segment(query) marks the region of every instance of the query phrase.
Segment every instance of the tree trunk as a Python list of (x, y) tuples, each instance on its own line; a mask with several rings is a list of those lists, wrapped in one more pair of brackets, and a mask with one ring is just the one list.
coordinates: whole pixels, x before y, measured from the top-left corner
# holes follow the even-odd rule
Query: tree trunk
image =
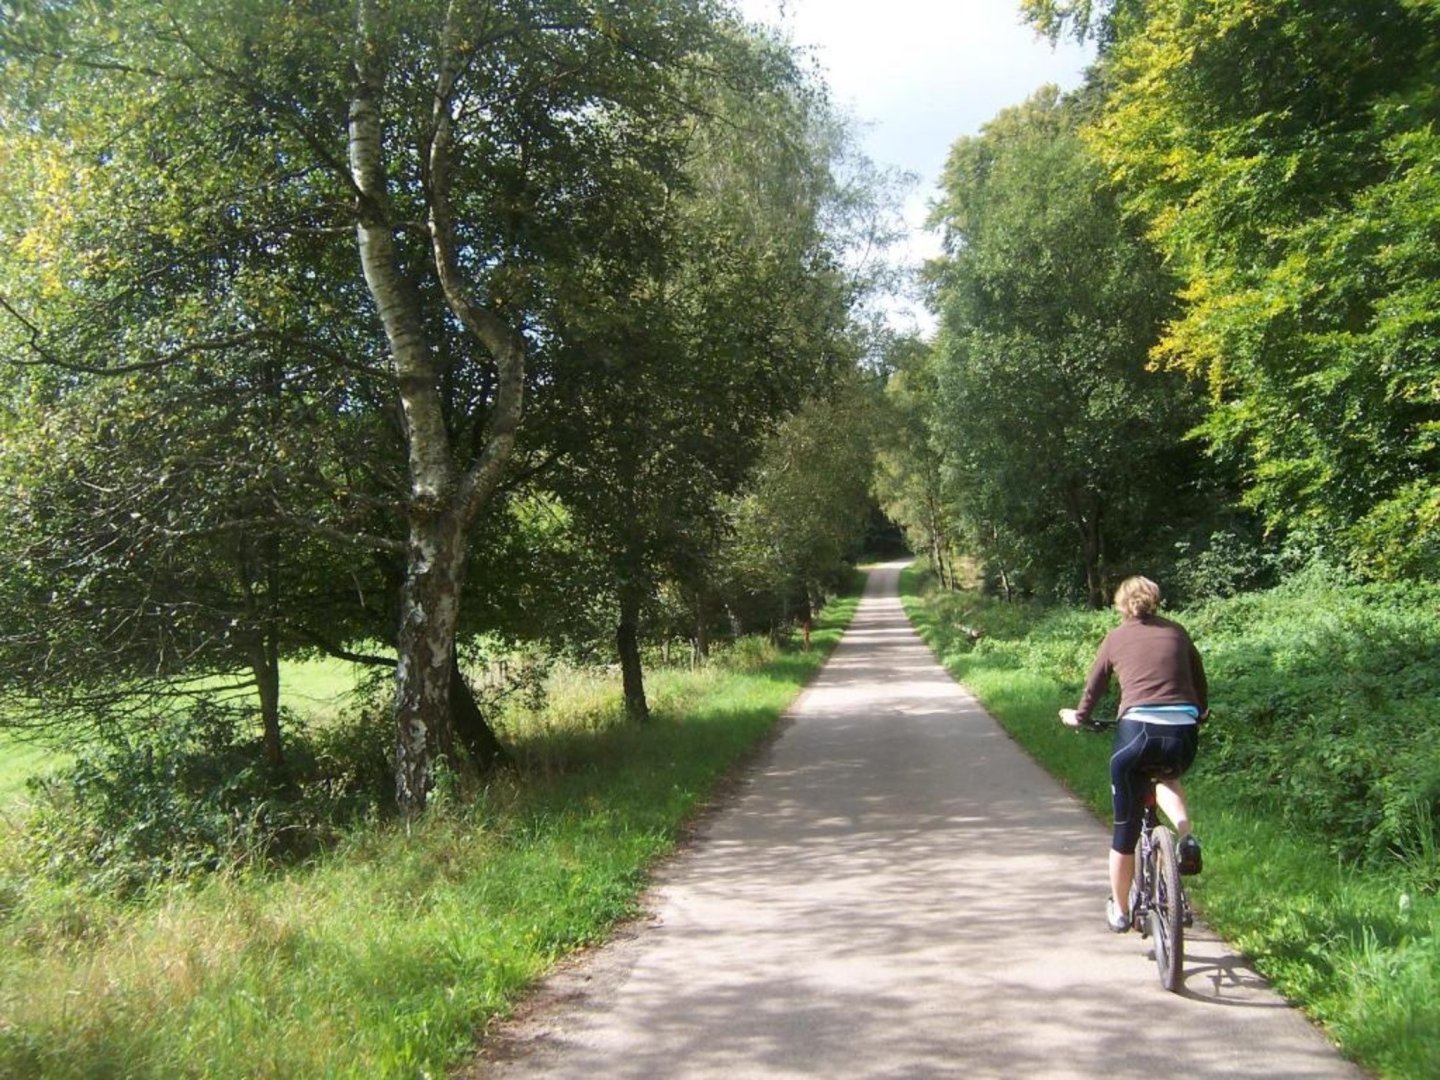
[(456, 737), (483, 773), (512, 764), (511, 759), (485, 718), (466, 679), (461, 672), (457, 658), (452, 650), (450, 698), (452, 725)]
[(1077, 525), (1081, 534), (1088, 605), (1094, 610), (1102, 610), (1107, 604), (1102, 569), (1103, 560), (1101, 515), (1097, 508), (1091, 515), (1077, 514)]
[(465, 577), (465, 535), (499, 482), (512, 452), (523, 405), (525, 340), (494, 312), (467, 299), (457, 264), (450, 221), (450, 120), (457, 59), (461, 52), (458, 27), (447, 16), (435, 88), (435, 121), (428, 150), (429, 180), (427, 206), (435, 267), (449, 311), (495, 361), (498, 375), (486, 442), (467, 472), (457, 473), (440, 386), (442, 373), (428, 342), (419, 294), (403, 270), (396, 243), (385, 156), (384, 100), (386, 75), (378, 0), (358, 0), (353, 94), (350, 102), (348, 157), (356, 194), (357, 238), (362, 271), (385, 332), (404, 421), (409, 484), (409, 532), (398, 629), (395, 708), (397, 801), (406, 811), (422, 811), (434, 782), (436, 755), (448, 755), (456, 768), (466, 764), (455, 757), (450, 693), (461, 588)]
[(620, 615), (616, 633), (616, 641), (621, 667), (626, 716), (631, 722), (648, 723), (649, 714), (643, 682), (643, 673), (639, 645), (640, 592), (632, 585), (626, 584), (620, 589)]
[[(1004, 562), (1000, 561), (998, 565), (998, 572), (1004, 597), (1007, 603), (1013, 601), (1013, 591)], [(992, 548), (998, 547), (999, 531), (995, 526), (991, 525), (991, 534)]]
[(422, 810), (434, 783), (436, 761), (443, 756), (455, 767), (464, 767), (456, 758), (450, 696), (455, 638), (464, 565), (463, 535), (448, 514), (434, 518), (420, 517), (411, 523), (411, 552), (402, 591), (395, 689), (397, 799), (403, 808)]
[(280, 720), (279, 697), (280, 682), (278, 662), (278, 647), (273, 630), (267, 630), (252, 651), (252, 670), (255, 677), (261, 712), (264, 751), (266, 762), (274, 768), (283, 765), (283, 750)]
[(1101, 572), (1098, 547), (1094, 537), (1087, 533), (1084, 545), (1084, 568), (1088, 606), (1093, 610), (1102, 610), (1106, 605), (1105, 590)]
[[(279, 544), (274, 536), (266, 536), (259, 541), (260, 555), (256, 555), (251, 545), (242, 543), (235, 564), (235, 570), (245, 597), (246, 618), (255, 628), (253, 635), (247, 635), (249, 662), (259, 702), (264, 756), (267, 765), (277, 768), (283, 764), (283, 749), (280, 719), (279, 620), (277, 612), (279, 601)], [(256, 589), (256, 580), (263, 577), (265, 585), (263, 592)]]
[(953, 573), (949, 572), (946, 563), (946, 551), (947, 545), (943, 527), (940, 520), (940, 513), (934, 499), (926, 497), (926, 528), (930, 538), (930, 558), (938, 576), (941, 590), (953, 590), (955, 586)]
[(803, 609), (800, 616), (801, 620), (802, 641), (803, 649), (807, 653), (811, 651), (811, 640), (812, 626), (815, 603), (812, 599), (812, 595), (820, 596), (818, 585), (813, 592), (808, 581), (804, 588)]
[(702, 666), (708, 659), (710, 645), (706, 602), (704, 591), (700, 589), (696, 595), (696, 613), (693, 662), (696, 667)]

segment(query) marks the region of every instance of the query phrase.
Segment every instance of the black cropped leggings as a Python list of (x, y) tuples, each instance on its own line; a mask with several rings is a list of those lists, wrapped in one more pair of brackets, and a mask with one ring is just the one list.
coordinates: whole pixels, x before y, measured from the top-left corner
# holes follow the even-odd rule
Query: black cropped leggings
[(1148, 781), (1143, 771), (1149, 766), (1162, 765), (1175, 767), (1177, 777), (1187, 771), (1197, 754), (1198, 724), (1162, 724), (1122, 718), (1118, 721), (1111, 761), (1111, 780), (1114, 821), (1112, 849), (1122, 854), (1133, 854), (1140, 834), (1143, 797)]

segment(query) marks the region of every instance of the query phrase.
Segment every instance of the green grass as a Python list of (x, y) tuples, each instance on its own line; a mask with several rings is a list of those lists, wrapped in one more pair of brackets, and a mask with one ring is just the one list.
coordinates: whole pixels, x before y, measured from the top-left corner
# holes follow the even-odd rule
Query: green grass
[[(1329, 841), (1287, 825), (1275, 806), (1236, 798), (1233, 785), (1207, 771), (1203, 740), (1201, 756), (1187, 780), (1190, 811), (1205, 845), (1205, 873), (1190, 883), (1191, 896), (1208, 921), (1287, 996), (1322, 1025), (1347, 1055), (1379, 1076), (1404, 1080), (1440, 1077), (1440, 900), (1426, 875), (1394, 858), (1390, 864), (1359, 864), (1337, 858)], [(1075, 704), (1088, 662), (1114, 615), (993, 606), (959, 596), (923, 596), (922, 574), (909, 570), (901, 579), (907, 612), (948, 669), (969, 687), (1019, 744), (1094, 809), (1102, 821), (1109, 820), (1108, 739), (1066, 729), (1056, 719), (1057, 708)], [(1227, 670), (1223, 662), (1211, 669), (1212, 699), (1222, 708)], [(985, 630), (979, 645), (960, 628), (976, 626)]]
[(25, 783), (28, 778), (57, 760), (57, 754), (43, 747), (19, 739), (11, 733), (0, 731), (0, 814), (25, 791)]
[(362, 668), (351, 662), (328, 657), (320, 657), (301, 661), (284, 661), (281, 665), (281, 685), (283, 705), (308, 718), (323, 718), (346, 701), (356, 688), (358, 678), (368, 673), (369, 668)]
[(839, 637), (858, 603), (853, 597), (825, 608), (811, 654), (749, 642), (700, 671), (656, 673), (648, 680), (654, 718), (644, 729), (623, 724), (616, 686), (570, 672), (546, 713), (510, 713), (499, 724), (523, 764), (464, 805), (441, 792), (431, 812), (415, 823), (368, 827), (303, 869), (267, 877), (222, 878), (131, 906), (36, 885), (18, 892), (0, 862), (0, 1077), (435, 1077), (468, 1056), (478, 1032), (507, 1009), (560, 955), (605, 938), (618, 921), (633, 913), (650, 866), (672, 848), (684, 824), (738, 761), (764, 738)]

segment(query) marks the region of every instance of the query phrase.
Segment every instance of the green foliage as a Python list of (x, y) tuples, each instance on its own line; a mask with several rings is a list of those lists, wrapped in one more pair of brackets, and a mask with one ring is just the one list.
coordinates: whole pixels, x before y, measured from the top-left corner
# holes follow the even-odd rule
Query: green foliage
[(1431, 586), (1338, 585), (1324, 573), (1312, 571), (1272, 591), (1196, 608), (1187, 621), (1205, 656), (1216, 690), (1217, 721), (1210, 730), (1206, 756), (1252, 800), (1273, 799), (1284, 817), (1320, 835), (1343, 857), (1379, 862), (1399, 855), (1422, 877), (1435, 877), (1438, 869), (1424, 858), (1421, 841), (1440, 821), (1440, 759), (1430, 737), (1434, 702), (1440, 693), (1440, 624), (1435, 617), (1440, 594)]
[(1153, 575), (1167, 582), (1167, 594), (1176, 604), (1187, 605), (1211, 599), (1221, 599), (1273, 584), (1283, 564), (1281, 555), (1268, 549), (1263, 540), (1252, 533), (1222, 526), (1204, 536), (1179, 540), (1175, 543), (1173, 560), (1158, 560), (1152, 570)]
[(32, 806), (21, 833), (29, 864), (48, 879), (126, 898), (168, 880), (192, 880), (210, 873), (268, 866), (306, 856), (332, 844), (342, 831), (387, 804), (389, 765), (376, 749), (386, 725), (370, 711), (297, 737), (283, 769), (265, 765), (252, 738), (241, 734), (246, 711), (204, 702), (187, 712), (160, 716), (143, 736), (129, 735), (77, 753), (73, 761), (55, 772), (30, 779)]
[(993, 119), (977, 137), (961, 139), (952, 148), (934, 221), (945, 229), (946, 256), (930, 266), (943, 326), (933, 363), (935, 390), (926, 419), (968, 550), (984, 558), (1009, 592), (1031, 590), (1054, 596), (1080, 595), (1099, 607), (1109, 582), (1164, 547), (1164, 541), (1214, 508), (1216, 481), (1184, 434), (1201, 414), (1197, 397), (1182, 379), (1147, 371), (1149, 350), (1172, 308), (1171, 282), (1161, 260), (1124, 220), (1099, 164), (1078, 135), (1087, 105), (1082, 98), (1062, 99), (1051, 87)]
[(1247, 502), (1263, 511), (1267, 521), (1320, 547), (1332, 544), (1364, 574), (1385, 578), (1433, 577), (1440, 562), (1436, 370), (1440, 223), (1437, 124), (1440, 106), (1440, 10), (1427, 1), (1375, 6), (1281, 0), (1168, 0), (1145, 5), (1145, 16), (1108, 51), (1102, 79), (1107, 101), (1089, 140), (1183, 282), (1184, 308), (1156, 347), (1157, 361), (1205, 380), (1213, 403), (1201, 429), (1218, 454), (1245, 467)]
[[(829, 112), (785, 45), (746, 33), (723, 7), (701, 0), (591, 8), (564, 0), (306, 6), (251, 0), (216, 7), (185, 0), (132, 0), (107, 6), (22, 3), (8, 7), (0, 63), (0, 361), (19, 374), (0, 391), (1, 480), (33, 483), (0, 524), (0, 595), (29, 621), (0, 640), (0, 661), (37, 674), (30, 694), (91, 679), (131, 699), (140, 675), (161, 681), (249, 668), (272, 705), (278, 656), (372, 640), (397, 648), (396, 763), (402, 799), (423, 806), (433, 760), (452, 746), (445, 666), (423, 662), (474, 632), (512, 630), (517, 606), (496, 581), (480, 580), (464, 604), (465, 574), (500, 573), (519, 527), (505, 500), (535, 482), (567, 498), (600, 565), (619, 547), (626, 561), (602, 588), (648, 592), (654, 565), (706, 536), (718, 492), (737, 486), (759, 436), (799, 401), (845, 323), (848, 294), (823, 228), (831, 199)], [(274, 711), (267, 718), (269, 760), (282, 758)], [(100, 642), (132, 648), (90, 664)], [(62, 620), (40, 618), (51, 592)]]
[(772, 628), (803, 617), (829, 593), (845, 586), (864, 536), (871, 505), (870, 489), (874, 458), (874, 424), (877, 390), (865, 377), (854, 374), (838, 380), (829, 393), (812, 397), (765, 441), (751, 480), (729, 504), (731, 535), (723, 551), (721, 573), (728, 605), (750, 625)]
[(939, 359), (926, 343), (915, 337), (894, 342), (886, 358), (889, 372), (875, 430), (876, 454), (874, 489), (881, 509), (902, 529), (913, 551), (924, 552), (947, 586), (954, 581), (955, 540), (953, 520), (959, 515), (947, 497), (944, 482), (944, 458), (930, 432), (937, 400), (935, 369)]
[[(204, 368), (178, 364), (124, 382), (80, 375), (62, 381), (46, 370), (14, 369), (8, 387), (28, 405), (10, 419), (0, 462), (0, 481), (13, 495), (0, 510), (0, 601), (8, 615), (0, 639), (0, 665), (14, 674), (0, 693), (5, 724), (37, 730), (56, 742), (83, 741), (98, 727), (113, 729), (196, 681), (218, 675), (254, 681), (276, 675), (277, 656), (366, 635), (384, 635), (385, 580), (375, 561), (356, 563), (353, 546), (322, 540), (299, 523), (329, 504), (330, 477), (340, 475), (377, 431), (358, 421), (317, 426), (314, 416), (342, 409), (345, 390), (304, 371), (282, 378), (276, 354), (241, 352), (238, 356), (212, 355)], [(338, 536), (342, 510), (330, 506)]]
[[(543, 717), (518, 707), (505, 729), (528, 773), (494, 778), (474, 805), (449, 805), (405, 824), (373, 823), (351, 830), (339, 847), (280, 874), (225, 876), (200, 889), (166, 892), (129, 905), (37, 883), (13, 892), (17, 905), (0, 909), (0, 997), (6, 1012), (0, 1031), (0, 1075), (53, 1078), (215, 1076), (238, 1077), (349, 1076), (409, 1078), (444, 1074), (470, 1057), (474, 1039), (562, 955), (601, 940), (636, 907), (651, 862), (671, 849), (687, 819), (738, 759), (764, 737), (837, 640), (857, 601), (851, 598), (827, 608), (818, 621), (815, 652), (748, 642), (711, 667), (659, 678), (652, 726), (570, 724), (563, 694)], [(604, 690), (616, 715), (620, 695), (612, 679)]]
[[(1434, 703), (1440, 696), (1440, 593), (1432, 587), (1354, 584), (1318, 565), (1275, 588), (1205, 603), (1179, 613), (1205, 659), (1214, 715), (1204, 731), (1204, 771), (1223, 780), (1228, 790), (1319, 840), (1347, 862), (1380, 866), (1399, 861), (1420, 887), (1435, 889), (1439, 875), (1432, 841), (1440, 821), (1440, 756), (1432, 737)], [(942, 656), (973, 656), (988, 667), (1030, 672), (1051, 682), (1060, 701), (1077, 695), (1099, 641), (1114, 622), (1113, 612), (1083, 616), (1067, 610), (1007, 604), (959, 594), (930, 601), (932, 644)]]
[[(576, 563), (607, 619), (605, 647), (619, 652), (634, 716), (646, 713), (640, 639), (704, 638), (720, 605), (730, 541), (727, 517), (770, 440), (807, 397), (821, 395), (848, 370), (852, 286), (837, 270), (845, 239), (834, 229), (856, 194), (838, 172), (854, 138), (789, 51), (775, 42), (737, 35), (723, 47), (730, 64), (725, 74), (696, 73), (694, 91), (707, 102), (696, 114), (681, 182), (674, 185), (664, 204), (649, 215), (648, 246), (626, 258), (594, 259), (583, 267), (585, 289), (558, 298), (563, 338), (554, 352), (556, 378), (541, 381), (530, 395), (534, 448), (557, 459), (539, 480), (556, 494), (582, 553)], [(777, 591), (769, 575), (740, 585), (763, 593)], [(793, 591), (787, 568), (779, 591)]]

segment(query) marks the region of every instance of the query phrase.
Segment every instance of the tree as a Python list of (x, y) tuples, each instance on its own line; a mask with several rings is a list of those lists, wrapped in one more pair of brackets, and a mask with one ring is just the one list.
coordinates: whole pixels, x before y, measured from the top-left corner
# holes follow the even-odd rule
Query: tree
[(1033, 586), (1065, 592), (1077, 578), (1089, 603), (1103, 606), (1112, 574), (1155, 543), (1154, 521), (1178, 522), (1194, 512), (1203, 470), (1182, 437), (1198, 414), (1183, 379), (1147, 372), (1148, 350), (1171, 306), (1170, 283), (1157, 257), (1123, 220), (1099, 168), (1078, 137), (1083, 99), (1062, 99), (1051, 87), (989, 122), (978, 137), (960, 139), (951, 151), (934, 219), (944, 230), (946, 255), (929, 268), (942, 321), (936, 368), (938, 434), (950, 485), (974, 545), (1011, 566), (1027, 567)]
[[(1384, 576), (1429, 576), (1436, 564), (1440, 498), (1430, 478), (1434, 473), (1434, 303), (1436, 214), (1433, 187), (1436, 49), (1434, 5), (1410, 2), (1372, 11), (1342, 4), (1195, 4), (1176, 1), (1136, 9), (1117, 5), (1106, 14), (1105, 78), (1111, 98), (1092, 139), (1185, 282), (1186, 307), (1157, 347), (1157, 361), (1207, 381), (1214, 404), (1203, 430), (1215, 451), (1247, 471), (1246, 503), (1263, 511), (1273, 530), (1349, 557), (1359, 570)], [(1054, 33), (1079, 12), (1079, 5), (1027, 4), (1038, 23)], [(1097, 24), (1075, 16), (1072, 27), (1082, 33)]]
[(601, 563), (617, 610), (615, 633), (627, 714), (639, 722), (648, 717), (640, 650), (645, 612), (665, 579), (681, 582), (700, 604), (721, 531), (721, 499), (739, 489), (766, 436), (834, 366), (846, 326), (850, 294), (821, 221), (836, 192), (830, 169), (836, 135), (824, 101), (783, 49), (770, 42), (738, 36), (726, 44), (735, 55), (721, 79), (709, 78), (694, 120), (685, 167), (653, 222), (653, 247), (587, 264), (592, 283), (557, 319), (561, 376), (538, 395), (536, 408), (552, 420), (557, 462), (544, 479), (558, 494)]
[[(3, 116), (8, 199), (0, 218), (7, 240), (0, 258), (0, 355), (8, 362), (3, 407), (9, 418), (0, 469), (13, 496), (2, 508), (4, 626), (0, 639), (8, 691), (27, 700), (5, 711), (8, 721), (71, 740), (216, 688), (215, 676), (245, 676), (258, 702), (266, 758), (280, 764), (279, 656), (296, 650), (338, 649), (340, 641), (389, 638), (386, 575), (368, 553), (399, 519), (392, 499), (381, 505), (374, 477), (401, 469), (394, 410), (382, 409), (381, 371), (334, 313), (360, 301), (349, 259), (337, 267), (295, 228), (310, 273), (294, 274), (271, 253), (244, 246), (208, 191), (173, 192), (173, 204), (146, 196), (166, 147), (132, 129), (142, 160), (131, 161), (119, 136), (104, 134), (105, 169), (87, 158), (109, 123), (129, 114), (83, 82), (70, 87), (83, 122), (67, 145), (47, 95), (55, 73), (27, 85), (38, 101), (27, 124), (24, 98)], [(304, 223), (304, 208), (284, 202), (284, 190), (268, 192), (254, 209)]]
[(98, 729), (111, 733), (167, 704), (186, 704), (202, 692), (217, 693), (214, 676), (242, 675), (258, 702), (265, 756), (271, 766), (283, 764), (278, 659), (298, 651), (338, 650), (337, 642), (384, 635), (387, 587), (376, 563), (354, 560), (355, 549), (291, 524), (297, 520), (318, 520), (333, 481), (315, 465), (343, 463), (364, 432), (348, 422), (317, 423), (316, 412), (335, 422), (333, 396), (297, 365), (282, 390), (276, 356), (248, 365), (171, 366), (116, 394), (114, 380), (87, 381), (58, 394), (40, 371), (11, 384), (12, 395), (27, 391), (29, 407), (9, 413), (0, 477), (13, 496), (5, 509), (0, 554), (8, 570), (0, 578), (6, 616), (0, 639), (0, 662), (12, 673), (6, 691), (22, 698), (3, 710), (10, 722), (72, 742)]
[(878, 411), (878, 384), (854, 369), (829, 388), (811, 397), (766, 440), (750, 481), (730, 504), (732, 539), (725, 552), (729, 594), (735, 607), (759, 608), (772, 630), (808, 615), (840, 577), (848, 560), (853, 560), (863, 540), (873, 504), (871, 488), (875, 456), (875, 421)]
[(1432, 3), (1410, 2), (1371, 7), (1335, 2), (1166, 0), (1145, 5), (1145, 19), (1115, 39), (1104, 64), (1109, 95), (1091, 141), (1183, 281), (1184, 307), (1167, 327), (1155, 351), (1156, 362), (1205, 381), (1213, 404), (1202, 430), (1216, 452), (1245, 469), (1247, 503), (1261, 509), (1272, 526), (1349, 557), (1357, 567), (1382, 576), (1433, 577), (1440, 562), (1440, 464), (1437, 341), (1440, 337), (1440, 215), (1435, 162), (1440, 159), (1440, 13)]
[(1102, 53), (1141, 24), (1145, 14), (1147, 0), (1020, 0), (1020, 7), (1026, 19), (1053, 42), (1068, 33), (1081, 42), (1092, 38), (1098, 41)]
[(935, 350), (918, 338), (901, 339), (891, 350), (890, 373), (881, 405), (882, 420), (877, 424), (876, 492), (883, 510), (893, 520), (901, 524), (915, 552), (925, 552), (944, 589), (956, 585), (955, 559), (951, 522), (957, 512), (948, 503), (944, 486), (944, 459), (935, 442), (938, 400), (934, 366)]
[[(398, 406), (399, 477), (371, 469), (401, 513), (401, 528), (372, 546), (399, 558), (395, 707), (397, 798), (408, 809), (422, 808), (442, 757), (460, 764), (450, 716), (456, 637), (472, 532), (505, 477), (520, 426), (526, 379), (554, 337), (543, 317), (547, 292), (613, 236), (644, 231), (680, 164), (694, 105), (688, 73), (714, 56), (715, 13), (705, 1), (616, 6), (545, 0), (510, 5), (422, 0), (303, 6), (256, 0), (216, 7), (196, 0), (130, 0), (100, 12), (87, 4), (25, 0), (8, 7), (3, 36), (7, 142), (26, 147), (17, 160), (51, 178), (60, 200), (30, 199), (8, 230), (23, 264), (0, 271), (12, 331), (27, 355), (84, 380), (137, 375), (295, 336), (319, 345), (342, 325), (327, 369), (340, 379), (352, 366), (382, 371), (385, 392)], [(355, 516), (351, 491), (331, 492), (339, 517)]]

